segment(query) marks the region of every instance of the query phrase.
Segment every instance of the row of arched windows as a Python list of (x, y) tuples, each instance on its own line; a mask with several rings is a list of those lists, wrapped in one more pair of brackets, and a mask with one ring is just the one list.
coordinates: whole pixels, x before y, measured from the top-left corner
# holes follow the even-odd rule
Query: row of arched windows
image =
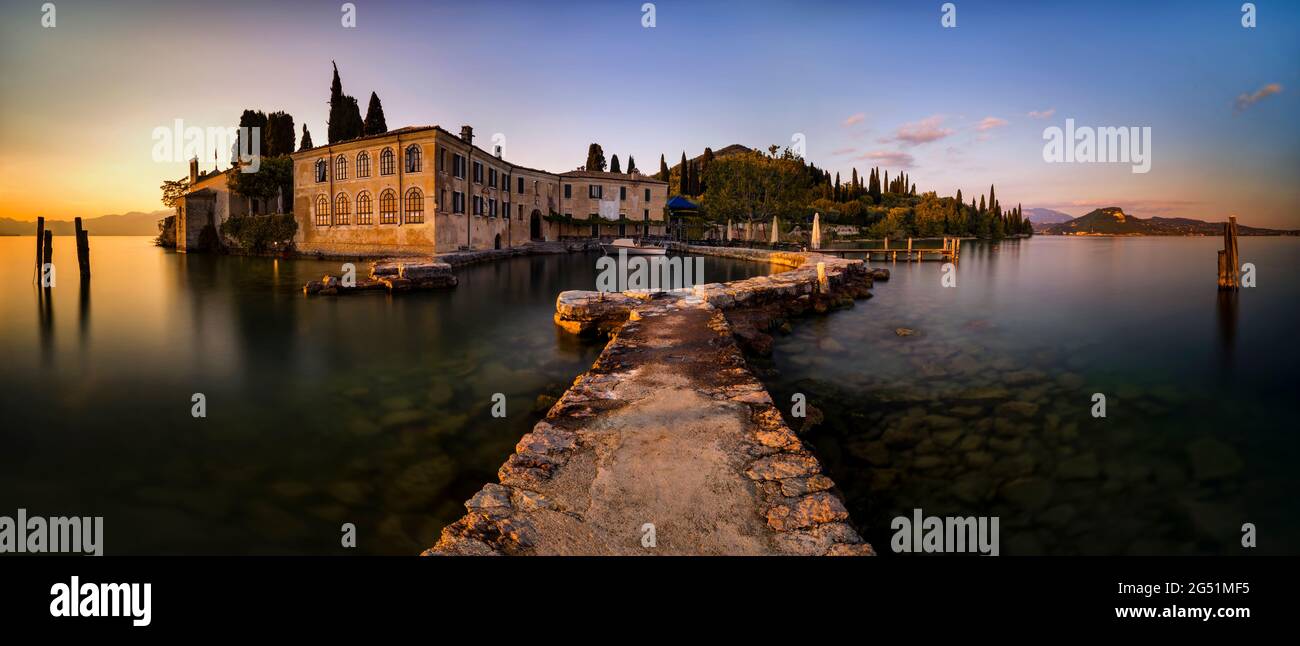
[[(347, 193), (341, 192), (335, 196), (331, 209), (331, 200), (325, 195), (318, 195), (315, 206), (314, 221), (316, 226), (351, 225), (351, 203)], [(413, 187), (406, 191), (405, 196), (404, 222), (408, 224), (424, 223), (424, 196), (421, 190)], [(379, 224), (396, 224), (398, 220), (396, 191), (385, 188), (379, 195)], [(369, 191), (362, 191), (356, 195), (356, 225), (373, 225), (372, 199)]]
[[(404, 172), (409, 173), (417, 173), (422, 171), (422, 153), (419, 144), (411, 144), (405, 150), (405, 159)], [(380, 175), (392, 175), (395, 171), (395, 155), (392, 148), (385, 148), (380, 152), (379, 167)], [(357, 153), (355, 161), (356, 175), (358, 179), (371, 177), (371, 161), (369, 152), (362, 151)], [(348, 171), (349, 159), (345, 154), (340, 154), (334, 158), (334, 180), (348, 180)], [(329, 180), (328, 171), (330, 166), (325, 159), (318, 159), (315, 166), (315, 182), (322, 183)]]

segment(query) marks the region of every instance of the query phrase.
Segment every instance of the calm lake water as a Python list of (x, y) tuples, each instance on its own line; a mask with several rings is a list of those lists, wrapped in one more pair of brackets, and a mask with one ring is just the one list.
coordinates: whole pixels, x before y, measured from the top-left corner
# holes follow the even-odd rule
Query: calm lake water
[[(107, 553), (339, 553), (339, 525), (356, 523), (362, 553), (409, 554), (428, 546), (496, 470), (553, 397), (591, 365), (602, 345), (558, 333), (551, 320), (558, 291), (593, 287), (595, 254), (520, 258), (461, 270), (458, 289), (433, 293), (306, 299), (301, 284), (338, 268), (338, 263), (172, 254), (141, 238), (92, 238), (94, 278), (86, 291), (78, 283), (71, 237), (54, 239), (59, 281), (46, 301), (32, 282), (33, 238), (0, 238), (0, 393), (4, 447), (0, 454), (0, 514), (104, 515)], [(995, 244), (964, 243), (955, 289), (941, 287), (941, 263), (892, 264), (893, 277), (853, 309), (796, 321), (791, 335), (778, 337), (772, 361), (754, 361), (780, 403), (800, 391), (826, 418), (804, 434), (827, 466), (866, 536), (887, 554), (891, 519), (919, 507), (928, 515), (998, 515), (1003, 554), (1239, 553), (1241, 523), (1257, 525), (1260, 553), (1296, 553), (1300, 546), (1296, 509), (1295, 330), (1300, 318), (1300, 239), (1242, 238), (1241, 255), (1257, 266), (1258, 286), (1222, 302), (1214, 286), (1217, 239), (1036, 239)], [(772, 271), (766, 266), (708, 258), (707, 280), (731, 280)], [(506, 394), (509, 417), (491, 418), (491, 395)], [(207, 418), (191, 418), (191, 395), (206, 395)], [(1094, 392), (1106, 395), (1106, 418), (1091, 416)]]
[[(779, 337), (765, 378), (779, 404), (800, 391), (826, 418), (805, 434), (845, 494), (854, 519), (879, 552), (888, 552), (891, 519), (921, 507), (926, 515), (998, 515), (1003, 554), (1201, 554), (1296, 553), (1300, 548), (1296, 382), (1300, 353), (1295, 338), (1300, 316), (1300, 238), (1243, 238), (1240, 255), (1257, 268), (1257, 287), (1222, 300), (1215, 287), (1217, 238), (1035, 238), (1031, 240), (963, 244), (956, 288), (944, 288), (940, 262), (887, 264), (894, 276), (854, 309), (798, 322), (789, 336)], [(1241, 525), (1248, 522), (1257, 527), (1258, 549), (1241, 549)], [(1093, 417), (1094, 392), (1105, 395), (1106, 417)]]
[[(5, 237), (0, 239), (0, 384), (4, 450), (0, 452), (0, 510), (28, 509), (31, 515), (103, 515), (107, 553), (340, 553), (340, 524), (356, 524), (359, 553), (410, 554), (432, 545), (442, 527), (463, 514), (463, 501), (496, 476), (496, 470), (548, 406), (538, 396), (557, 396), (594, 361), (604, 343), (582, 341), (558, 331), (552, 321), (556, 296), (565, 289), (594, 289), (596, 254), (524, 257), (462, 269), (456, 290), (389, 297), (385, 294), (305, 298), (301, 285), (328, 272), (338, 274), (339, 263), (175, 254), (154, 247), (149, 238), (91, 238), (93, 278), (87, 291), (79, 285), (72, 237), (54, 238), (57, 283), (45, 300), (33, 282), (34, 237)], [(707, 257), (704, 276), (711, 282), (769, 273), (769, 266)], [(491, 417), (491, 396), (506, 394), (508, 417)], [(191, 417), (192, 394), (206, 395), (206, 419)]]

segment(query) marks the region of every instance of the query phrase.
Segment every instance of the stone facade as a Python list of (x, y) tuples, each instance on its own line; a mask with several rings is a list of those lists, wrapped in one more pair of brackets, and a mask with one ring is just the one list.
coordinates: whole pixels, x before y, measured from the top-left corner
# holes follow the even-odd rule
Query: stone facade
[(176, 229), (177, 251), (183, 253), (198, 249), (203, 230), (210, 224), (218, 232), (222, 222), (230, 218), (264, 212), (265, 206), (260, 201), (234, 194), (227, 186), (229, 172), (236, 172), (236, 167), (223, 171), (215, 170), (205, 174), (199, 173), (197, 160), (190, 160), (189, 188), (177, 205)]
[[(607, 205), (604, 212), (643, 220), (635, 226), (622, 222), (625, 235), (662, 235), (668, 184), (645, 176), (580, 172), (557, 174), (513, 164), (473, 144), (473, 130), (466, 126), (458, 136), (436, 126), (402, 128), (388, 133), (314, 148), (294, 154), (294, 214), (300, 226), (294, 243), (300, 252), (338, 255), (436, 254), (460, 250), (504, 249), (539, 240), (554, 241), (566, 236), (592, 236), (592, 225), (567, 223), (564, 214), (583, 219), (602, 212), (592, 195), (620, 198), (618, 207)], [(619, 221), (600, 227), (603, 235), (620, 234)]]

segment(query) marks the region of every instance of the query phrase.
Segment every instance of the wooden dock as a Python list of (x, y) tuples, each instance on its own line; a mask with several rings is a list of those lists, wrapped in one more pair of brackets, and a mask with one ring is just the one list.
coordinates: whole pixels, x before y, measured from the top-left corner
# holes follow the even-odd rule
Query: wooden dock
[(896, 246), (890, 249), (890, 239), (884, 239), (882, 248), (828, 248), (818, 249), (817, 252), (841, 257), (860, 256), (870, 261), (912, 262), (935, 261), (957, 263), (960, 255), (961, 238), (953, 238), (944, 237), (939, 248), (914, 246), (914, 239), (908, 238), (905, 246)]

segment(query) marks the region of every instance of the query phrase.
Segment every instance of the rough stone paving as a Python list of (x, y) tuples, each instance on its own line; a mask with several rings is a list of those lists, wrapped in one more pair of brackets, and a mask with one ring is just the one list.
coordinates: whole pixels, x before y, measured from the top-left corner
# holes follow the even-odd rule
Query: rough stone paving
[(888, 278), (885, 270), (868, 270), (861, 262), (817, 255), (691, 248), (695, 252), (743, 257), (799, 267), (789, 272), (728, 283), (696, 286), (692, 291), (623, 293), (566, 292), (558, 296), (556, 322), (571, 333), (610, 333), (612, 338), (597, 360), (518, 444), (498, 473), (499, 484), (487, 484), (466, 503), (468, 513), (445, 529), (428, 555), (867, 555), (874, 553), (849, 522), (847, 509), (818, 461), (783, 420), (769, 394), (750, 371), (736, 339), (746, 342), (733, 319), (753, 338), (792, 316), (852, 305), (855, 298), (869, 297), (872, 278)]

